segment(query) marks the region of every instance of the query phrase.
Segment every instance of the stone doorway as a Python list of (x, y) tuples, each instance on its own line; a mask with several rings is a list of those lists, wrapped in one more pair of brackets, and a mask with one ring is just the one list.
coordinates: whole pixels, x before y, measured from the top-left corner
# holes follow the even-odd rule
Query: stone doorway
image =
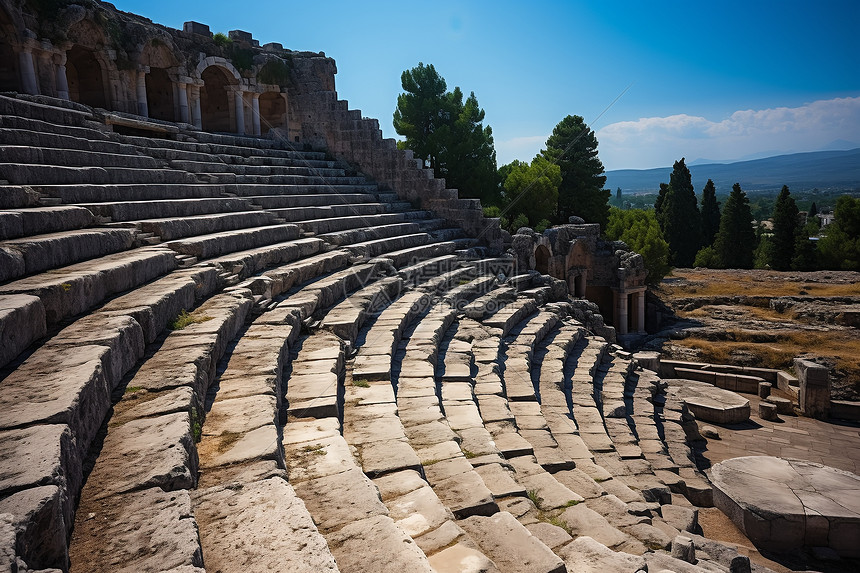
[(207, 131), (218, 132), (236, 132), (235, 120), (233, 116), (231, 102), (235, 96), (233, 92), (237, 89), (238, 83), (226, 70), (215, 64), (206, 68), (201, 75), (204, 84), (200, 89), (201, 113), (202, 128)]
[(150, 68), (150, 72), (145, 77), (147, 102), (149, 117), (169, 121), (175, 121), (174, 87), (167, 72), (164, 68)]
[(107, 108), (107, 102), (102, 67), (92, 51), (76, 45), (67, 54), (66, 72), (68, 81), (70, 99), (79, 103), (95, 107)]

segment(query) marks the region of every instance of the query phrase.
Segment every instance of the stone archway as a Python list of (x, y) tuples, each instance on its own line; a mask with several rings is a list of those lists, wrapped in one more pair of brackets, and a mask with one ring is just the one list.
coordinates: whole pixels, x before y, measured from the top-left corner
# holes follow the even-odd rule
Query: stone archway
[(204, 84), (200, 89), (201, 115), (202, 127), (205, 131), (226, 132), (236, 131), (235, 120), (233, 110), (235, 104), (231, 105), (238, 82), (225, 68), (217, 65), (210, 65), (200, 74)]
[(22, 91), (19, 78), (18, 63), (17, 61), (18, 57), (13, 48), (13, 44), (15, 40), (14, 28), (10, 19), (1, 6), (0, 9), (0, 91), (14, 91), (18, 92)]
[(283, 96), (280, 92), (271, 91), (260, 94), (259, 101), (259, 109), (261, 129), (261, 134), (265, 136), (271, 129), (286, 127), (286, 102)]
[(535, 251), (535, 270), (544, 275), (549, 274), (549, 262), (551, 255), (549, 249), (544, 245), (538, 245)]
[(162, 68), (150, 68), (150, 72), (146, 74), (145, 78), (147, 103), (149, 117), (169, 121), (175, 121), (174, 87), (166, 69)]
[(68, 82), (70, 99), (76, 102), (95, 107), (107, 108), (107, 101), (102, 68), (93, 51), (87, 49), (75, 44), (67, 55), (66, 71)]

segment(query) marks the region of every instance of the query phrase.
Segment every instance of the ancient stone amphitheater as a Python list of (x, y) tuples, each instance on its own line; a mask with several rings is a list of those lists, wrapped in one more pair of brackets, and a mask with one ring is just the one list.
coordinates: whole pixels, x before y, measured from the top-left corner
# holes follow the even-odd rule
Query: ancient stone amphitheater
[[(696, 508), (714, 505), (712, 485), (696, 467), (687, 439), (696, 423), (675, 393), (613, 343), (615, 332), (580, 295), (591, 294), (621, 330), (642, 328), (641, 263), (634, 254), (600, 242), (592, 225), (569, 225), (532, 240), (532, 255), (504, 254), (512, 239), (482, 215), (479, 202), (460, 198), (379, 133), (377, 121), (362, 118), (334, 93), (334, 62), (322, 55), (258, 46), (249, 34), (231, 33), (233, 44), (253, 57), (250, 67), (237, 70), (200, 23), (172, 31), (100, 3), (63, 4), (50, 21), (28, 2), (1, 0), (0, 10), (0, 192), (0, 570), (99, 572), (384, 572), (765, 571), (727, 545), (701, 537)], [(543, 274), (558, 261), (559, 236), (582, 263), (561, 279)], [(637, 311), (628, 321), (626, 287)]]

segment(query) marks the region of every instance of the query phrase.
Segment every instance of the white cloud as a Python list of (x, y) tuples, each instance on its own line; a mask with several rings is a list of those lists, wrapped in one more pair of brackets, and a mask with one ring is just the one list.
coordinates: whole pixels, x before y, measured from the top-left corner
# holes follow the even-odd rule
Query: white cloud
[(600, 156), (607, 169), (663, 167), (684, 156), (690, 161), (698, 158), (721, 159), (735, 159), (767, 151), (771, 154), (818, 150), (837, 140), (857, 142), (860, 132), (860, 96), (816, 101), (800, 107), (736, 111), (727, 118), (716, 122), (703, 117), (682, 114), (665, 117), (642, 118), (636, 121), (617, 122), (606, 126), (597, 132)]

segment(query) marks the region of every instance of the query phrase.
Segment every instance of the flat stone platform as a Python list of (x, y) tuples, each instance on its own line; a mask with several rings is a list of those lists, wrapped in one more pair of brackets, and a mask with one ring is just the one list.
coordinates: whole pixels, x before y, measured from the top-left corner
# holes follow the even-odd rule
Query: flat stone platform
[(750, 417), (750, 404), (749, 400), (732, 391), (719, 388), (709, 383), (684, 379), (669, 379), (665, 380), (670, 386), (678, 386), (678, 395), (687, 405), (689, 409), (699, 420), (721, 424), (735, 424), (747, 421)]
[(775, 551), (786, 551), (800, 546), (817, 547), (829, 547), (844, 557), (860, 558), (860, 476), (842, 470), (803, 460), (778, 458), (767, 456), (748, 456), (726, 460), (713, 466), (709, 473), (714, 489), (714, 502), (758, 547)]

